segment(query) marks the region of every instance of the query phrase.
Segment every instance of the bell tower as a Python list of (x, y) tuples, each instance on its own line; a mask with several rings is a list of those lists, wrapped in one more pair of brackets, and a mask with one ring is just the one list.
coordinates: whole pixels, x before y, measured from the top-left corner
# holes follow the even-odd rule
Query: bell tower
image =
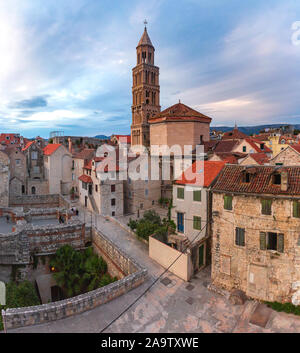
[(131, 145), (139, 145), (150, 146), (150, 130), (148, 120), (160, 112), (160, 97), (159, 74), (159, 68), (154, 65), (154, 53), (155, 49), (151, 42), (151, 41), (147, 32), (147, 22), (145, 21), (145, 25), (144, 32), (140, 40), (136, 49), (137, 57), (137, 65), (133, 68), (132, 103), (132, 114), (131, 137)]

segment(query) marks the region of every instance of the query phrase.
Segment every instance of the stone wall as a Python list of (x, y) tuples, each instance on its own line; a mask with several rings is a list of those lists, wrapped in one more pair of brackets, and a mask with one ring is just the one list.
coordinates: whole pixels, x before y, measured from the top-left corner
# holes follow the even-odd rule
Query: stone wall
[(147, 274), (147, 270), (143, 268), (120, 249), (110, 240), (100, 233), (93, 229), (93, 242), (104, 247), (104, 251), (111, 256), (111, 261), (127, 275), (120, 280), (112, 283), (106, 286), (84, 294), (75, 297), (60, 301), (42, 305), (30, 307), (2, 310), (2, 314), (5, 327), (8, 329), (44, 323), (61, 319), (89, 310), (108, 302), (117, 297), (137, 287), (145, 281)]
[[(293, 209), (292, 200), (278, 197), (272, 197), (272, 215), (261, 215), (261, 197), (249, 195), (233, 195), (232, 210), (224, 210), (224, 193), (213, 193), (213, 211), (215, 215), (213, 219), (212, 250), (212, 284), (230, 290), (234, 288), (241, 289), (250, 297), (261, 300), (285, 302), (291, 300), (292, 294), (292, 284), (300, 280), (300, 219), (293, 217)], [(260, 243), (260, 232), (282, 233), (284, 238), (284, 252), (274, 250), (261, 250)], [(235, 235), (236, 227), (245, 228), (245, 246), (239, 246), (235, 244)]]
[(129, 257), (129, 256), (124, 254), (123, 251), (97, 230), (94, 227), (92, 230), (92, 241), (94, 250), (98, 255), (102, 256), (107, 263), (108, 267), (108, 272), (113, 276), (120, 278), (122, 278), (128, 275), (137, 271), (137, 266), (134, 260)]
[(27, 195), (17, 196), (10, 200), (10, 206), (13, 207), (24, 207), (25, 211), (31, 208), (50, 208), (59, 207), (59, 202), (60, 199), (58, 194), (50, 194), (48, 195)]

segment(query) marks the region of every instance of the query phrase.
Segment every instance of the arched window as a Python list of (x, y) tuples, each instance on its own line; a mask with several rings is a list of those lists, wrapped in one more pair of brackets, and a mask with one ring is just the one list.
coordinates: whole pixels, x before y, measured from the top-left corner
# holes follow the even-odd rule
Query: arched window
[(32, 194), (34, 195), (36, 193), (36, 189), (35, 186), (32, 186), (31, 191)]

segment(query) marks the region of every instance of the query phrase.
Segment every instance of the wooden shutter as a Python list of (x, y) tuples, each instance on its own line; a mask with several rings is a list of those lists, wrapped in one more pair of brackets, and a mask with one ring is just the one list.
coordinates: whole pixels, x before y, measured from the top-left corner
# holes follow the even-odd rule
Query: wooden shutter
[(260, 232), (260, 249), (262, 250), (266, 250), (266, 232)]
[(201, 230), (201, 217), (195, 216), (193, 218), (193, 228), (199, 230)]
[(245, 229), (241, 228), (240, 231), (240, 244), (241, 246), (245, 246)]
[(232, 196), (228, 195), (224, 195), (224, 208), (228, 210), (232, 210)]
[(201, 201), (201, 190), (194, 190), (193, 193), (193, 200), (196, 201)]
[(298, 218), (300, 217), (300, 213), (299, 210), (300, 212), (299, 202), (297, 201), (293, 201), (293, 217), (297, 217)]
[(272, 200), (268, 199), (263, 199), (261, 200), (262, 208), (262, 214), (269, 215), (271, 215), (271, 210)]
[(282, 253), (284, 252), (284, 234), (280, 233), (279, 232), (277, 239), (277, 251), (278, 251)]

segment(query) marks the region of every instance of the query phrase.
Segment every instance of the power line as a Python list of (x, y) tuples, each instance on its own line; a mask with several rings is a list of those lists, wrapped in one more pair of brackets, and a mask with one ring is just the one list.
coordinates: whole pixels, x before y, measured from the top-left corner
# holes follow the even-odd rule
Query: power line
[[(113, 320), (100, 331), (101, 334), (115, 322), (127, 311), (145, 295), (158, 281), (175, 263), (186, 251), (187, 250), (189, 245), (188, 245), (184, 251), (180, 253), (178, 257), (162, 272), (148, 288), (140, 295), (124, 310)], [(210, 222), (206, 222), (206, 223), (203, 228), (199, 231), (190, 244), (191, 245), (197, 238), (202, 231), (207, 225)]]

